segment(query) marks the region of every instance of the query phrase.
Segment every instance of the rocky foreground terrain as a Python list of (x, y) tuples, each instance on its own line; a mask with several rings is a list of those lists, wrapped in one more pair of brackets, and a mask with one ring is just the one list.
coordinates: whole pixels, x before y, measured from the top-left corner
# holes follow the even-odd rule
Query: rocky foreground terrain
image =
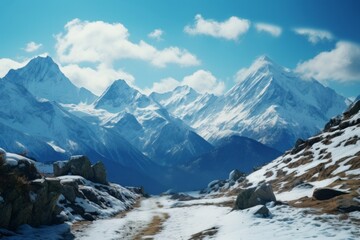
[[(69, 161), (54, 162), (54, 176), (50, 177), (44, 176), (40, 174), (36, 167), (36, 162), (22, 156), (6, 152), (1, 149), (0, 154), (0, 210), (1, 214), (0, 221), (0, 229), (17, 230), (20, 226), (24, 227), (24, 224), (34, 227), (38, 227), (44, 225), (61, 224), (65, 222), (72, 222), (84, 220), (88, 220), (92, 221), (99, 218), (109, 217), (119, 212), (130, 209), (143, 192), (141, 188), (125, 188), (119, 185), (107, 182), (105, 166), (100, 162), (92, 165), (87, 157), (83, 156), (72, 156)], [(0, 230), (0, 236), (12, 235), (16, 235), (16, 233), (4, 230)]]

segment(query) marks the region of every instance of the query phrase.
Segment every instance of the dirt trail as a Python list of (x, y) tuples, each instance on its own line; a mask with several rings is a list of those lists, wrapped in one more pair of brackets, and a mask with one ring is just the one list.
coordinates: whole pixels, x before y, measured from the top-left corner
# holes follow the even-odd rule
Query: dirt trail
[(129, 212), (123, 213), (110, 219), (99, 220), (92, 222), (85, 222), (81, 224), (74, 225), (73, 229), (73, 233), (77, 239), (135, 239), (147, 239), (142, 237), (147, 236), (152, 236), (161, 231), (163, 223), (169, 218), (168, 214), (159, 211), (162, 207), (155, 196), (151, 198), (141, 200), (140, 205)]

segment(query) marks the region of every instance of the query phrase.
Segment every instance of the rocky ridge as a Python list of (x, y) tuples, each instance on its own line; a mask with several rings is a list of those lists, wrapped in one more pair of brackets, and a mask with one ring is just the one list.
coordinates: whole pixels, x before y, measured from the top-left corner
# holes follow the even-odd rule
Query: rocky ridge
[[(34, 161), (18, 155), (5, 152), (2, 148), (0, 151), (0, 210), (1, 214), (0, 223), (0, 227), (14, 230), (25, 223), (35, 227), (42, 225), (60, 224), (66, 221), (89, 220), (93, 220), (97, 218), (107, 217), (130, 208), (135, 202), (142, 192), (141, 189), (132, 188), (128, 189), (116, 184), (108, 183), (106, 177), (106, 172), (101, 163), (91, 166), (90, 162), (85, 156), (76, 156), (65, 162), (58, 162), (53, 165), (58, 177), (43, 177), (35, 167)], [(60, 170), (69, 169), (69, 171), (59, 171), (59, 165), (65, 166)], [(78, 174), (80, 175), (65, 175), (69, 173)], [(98, 183), (90, 181), (90, 180), (97, 181)]]

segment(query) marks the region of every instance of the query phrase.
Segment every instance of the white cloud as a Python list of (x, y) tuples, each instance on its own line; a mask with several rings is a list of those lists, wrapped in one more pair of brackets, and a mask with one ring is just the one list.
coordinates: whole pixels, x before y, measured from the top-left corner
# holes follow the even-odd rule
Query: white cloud
[(156, 67), (165, 67), (169, 64), (176, 64), (182, 66), (193, 66), (201, 64), (196, 56), (183, 49), (176, 47), (170, 47), (160, 50), (142, 40), (138, 43), (134, 43), (129, 40), (129, 33), (127, 28), (120, 23), (108, 23), (101, 21), (90, 22), (88, 21), (82, 21), (78, 19), (74, 19), (65, 25), (65, 32), (61, 33), (56, 36), (56, 49), (59, 60), (64, 63), (76, 63), (85, 62), (102, 63), (111, 66), (115, 60), (124, 59), (137, 59), (149, 62)]
[(239, 36), (247, 32), (250, 26), (250, 21), (246, 19), (243, 19), (233, 16), (223, 22), (218, 22), (214, 20), (210, 19), (204, 19), (199, 13), (195, 17), (195, 22), (193, 26), (185, 26), (184, 31), (191, 35), (208, 35), (217, 38), (224, 38), (228, 40), (238, 40)]
[(334, 38), (331, 32), (323, 30), (307, 28), (295, 28), (294, 31), (296, 33), (303, 36), (307, 37), (308, 41), (314, 44), (318, 43), (320, 41), (327, 40), (331, 40)]
[(147, 94), (149, 94), (153, 92), (162, 93), (168, 92), (173, 90), (177, 87), (181, 85), (181, 82), (180, 82), (173, 78), (169, 77), (169, 78), (162, 79), (158, 82), (154, 82), (152, 88), (147, 88), (143, 91)]
[(163, 30), (159, 29), (156, 29), (154, 30), (148, 34), (148, 37), (154, 39), (158, 41), (162, 40)]
[(360, 46), (356, 44), (342, 41), (337, 43), (335, 48), (332, 51), (322, 52), (313, 58), (304, 62), (298, 64), (295, 71), (301, 74), (305, 79), (314, 78), (321, 81), (334, 80), (342, 82), (349, 81), (360, 81)]
[(27, 43), (25, 48), (24, 49), (25, 51), (31, 53), (29, 52), (33, 52), (39, 49), (42, 45), (41, 43), (38, 44), (32, 41), (32, 42)]
[(29, 60), (26, 60), (22, 62), (18, 62), (11, 59), (5, 58), (0, 58), (0, 78), (4, 77), (7, 74), (10, 69), (16, 69), (20, 68), (24, 66), (28, 63)]
[(282, 28), (276, 25), (265, 23), (257, 23), (255, 26), (255, 27), (258, 32), (262, 32), (262, 31), (270, 34), (275, 37), (279, 37), (280, 36), (282, 32)]
[(69, 64), (60, 68), (64, 73), (76, 86), (80, 87), (84, 87), (92, 92), (97, 95), (101, 95), (106, 88), (113, 83), (116, 79), (121, 79), (126, 80), (131, 86), (134, 82), (135, 78), (130, 74), (120, 69), (117, 70), (110, 68), (103, 64), (98, 65), (96, 68), (85, 67), (81, 67), (76, 64)]
[(178, 86), (186, 85), (189, 86), (195, 90), (200, 93), (212, 93), (216, 95), (220, 95), (224, 92), (225, 88), (224, 82), (217, 80), (215, 76), (209, 71), (202, 70), (198, 70), (192, 74), (184, 77), (182, 81), (179, 81), (173, 78), (169, 78), (163, 79), (158, 82), (153, 83), (152, 89), (145, 89), (144, 91), (148, 93), (155, 92), (162, 93), (174, 90)]
[(212, 93), (216, 95), (219, 95), (223, 93), (225, 89), (225, 85), (224, 82), (218, 82), (216, 78), (212, 75), (211, 71), (199, 70), (190, 75), (185, 77), (184, 78), (182, 82), (183, 85), (187, 85), (191, 87), (197, 91), (201, 93), (206, 93), (204, 92)]

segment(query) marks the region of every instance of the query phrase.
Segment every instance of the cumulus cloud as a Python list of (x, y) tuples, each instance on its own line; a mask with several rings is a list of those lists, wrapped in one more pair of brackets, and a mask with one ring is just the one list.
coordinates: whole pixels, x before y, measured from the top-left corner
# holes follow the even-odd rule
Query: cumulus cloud
[(342, 82), (349, 81), (360, 81), (360, 46), (356, 44), (349, 42), (339, 41), (333, 50), (329, 51), (322, 52), (313, 58), (309, 60), (299, 63), (296, 68), (295, 71), (301, 74), (306, 79), (314, 78), (321, 81), (334, 80)]
[(163, 30), (159, 29), (156, 29), (154, 30), (148, 34), (148, 37), (154, 39), (158, 41), (162, 40)]
[(131, 74), (126, 72), (121, 69), (116, 70), (107, 66), (103, 64), (98, 65), (96, 68), (86, 67), (81, 67), (76, 64), (69, 64), (60, 68), (64, 73), (76, 86), (80, 87), (84, 87), (92, 92), (97, 95), (101, 95), (106, 88), (113, 83), (116, 79), (122, 79), (126, 81), (131, 85), (133, 85), (135, 78)]
[(225, 89), (225, 85), (224, 82), (218, 82), (216, 78), (212, 75), (211, 71), (199, 70), (190, 75), (185, 77), (182, 82), (183, 85), (187, 85), (193, 88), (197, 91), (201, 93), (206, 93), (204, 92), (212, 93), (216, 95), (219, 95), (223, 93)]
[(303, 36), (307, 37), (308, 41), (314, 44), (324, 40), (331, 40), (334, 38), (331, 32), (323, 30), (308, 28), (295, 28), (294, 31), (296, 33)]
[(275, 37), (279, 37), (280, 36), (282, 32), (282, 28), (276, 25), (265, 23), (257, 23), (255, 26), (256, 30), (259, 32), (265, 32), (270, 34)]
[(187, 85), (195, 90), (200, 93), (211, 93), (217, 95), (221, 95), (225, 89), (225, 85), (223, 81), (218, 81), (214, 75), (209, 71), (202, 70), (198, 70), (192, 74), (184, 77), (182, 81), (179, 81), (173, 78), (166, 78), (154, 83), (151, 89), (145, 89), (145, 92), (149, 93), (152, 92), (157, 92), (162, 93), (174, 90), (178, 86)]
[(169, 77), (169, 78), (162, 79), (158, 82), (154, 82), (152, 87), (151, 88), (147, 88), (143, 91), (147, 94), (149, 94), (153, 92), (162, 93), (168, 92), (173, 90), (177, 87), (181, 85), (181, 82), (180, 82), (173, 78)]
[(39, 49), (42, 45), (41, 43), (38, 44), (32, 41), (32, 42), (27, 43), (25, 48), (24, 49), (25, 51), (31, 53), (29, 52), (33, 52)]
[(22, 62), (18, 62), (8, 58), (0, 58), (0, 78), (4, 77), (8, 72), (11, 69), (16, 69), (20, 68), (24, 66), (28, 63), (29, 60), (26, 60)]
[(247, 32), (250, 26), (250, 21), (246, 19), (243, 19), (233, 16), (226, 20), (222, 22), (218, 22), (214, 20), (210, 19), (204, 19), (199, 13), (195, 17), (195, 22), (193, 26), (187, 25), (184, 29), (185, 32), (191, 35), (206, 35), (211, 36), (217, 38), (223, 38), (229, 40), (236, 40), (242, 35)]
[(176, 47), (170, 47), (160, 50), (142, 40), (138, 43), (131, 42), (129, 39), (129, 33), (127, 28), (120, 23), (108, 23), (101, 21), (96, 21), (92, 22), (75, 19), (65, 24), (65, 32), (56, 35), (56, 50), (59, 60), (63, 63), (78, 63), (83, 62), (102, 63), (110, 66), (115, 60), (124, 59), (136, 59), (146, 61), (157, 67), (165, 67), (169, 64), (176, 64), (182, 66), (193, 66), (201, 64), (196, 56), (183, 49)]

